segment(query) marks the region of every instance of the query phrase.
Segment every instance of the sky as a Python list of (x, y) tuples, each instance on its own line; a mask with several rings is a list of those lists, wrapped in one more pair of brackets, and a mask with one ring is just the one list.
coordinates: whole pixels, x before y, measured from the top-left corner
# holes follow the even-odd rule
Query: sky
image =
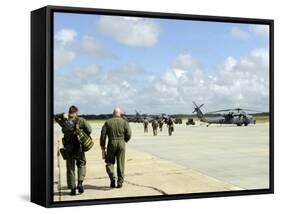
[(193, 110), (192, 100), (199, 104), (204, 103), (203, 111), (210, 111), (237, 107), (255, 109), (261, 111), (268, 111), (269, 107), (269, 25), (241, 24), (217, 22), (160, 19), (84, 14), (60, 13), (56, 12), (54, 16), (54, 113), (66, 112), (71, 104), (78, 106), (81, 114), (99, 114), (110, 113), (114, 107), (120, 107), (125, 113), (133, 113), (137, 110), (143, 113), (152, 114), (162, 113), (173, 114), (179, 113), (190, 114)]

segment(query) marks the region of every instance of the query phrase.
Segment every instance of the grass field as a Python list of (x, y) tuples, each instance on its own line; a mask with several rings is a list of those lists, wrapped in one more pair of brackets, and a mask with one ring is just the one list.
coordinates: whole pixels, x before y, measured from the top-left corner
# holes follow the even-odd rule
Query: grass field
[(91, 123), (91, 122), (98, 123), (103, 123), (107, 120), (106, 119), (100, 120), (102, 119), (95, 120), (91, 119), (93, 120), (86, 120)]
[(258, 123), (270, 122), (269, 121), (269, 116), (267, 115), (265, 116), (255, 116), (257, 124)]

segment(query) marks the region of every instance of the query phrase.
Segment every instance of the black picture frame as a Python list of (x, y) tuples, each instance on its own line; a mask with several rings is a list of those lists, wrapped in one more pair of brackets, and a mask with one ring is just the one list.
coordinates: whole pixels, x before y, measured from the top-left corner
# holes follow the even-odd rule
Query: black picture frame
[[(88, 8), (53, 6), (47, 6), (31, 12), (31, 202), (47, 207), (75, 206), (135, 202), (187, 199), (195, 198), (218, 197), (263, 194), (274, 193), (274, 21), (267, 19), (258, 19), (197, 15), (136, 11), (117, 10)], [(270, 88), (270, 149), (269, 147), (270, 155), (270, 175), (269, 184), (270, 188), (266, 189), (245, 190), (221, 192), (197, 193), (162, 196), (150, 196), (123, 198), (104, 199), (57, 202), (53, 202), (53, 128), (52, 124), (53, 118), (53, 24), (53, 12), (112, 15), (156, 18), (181, 19), (207, 21), (233, 23), (241, 23), (262, 24), (270, 26), (270, 43), (269, 47), (270, 55), (270, 70), (269, 74)]]

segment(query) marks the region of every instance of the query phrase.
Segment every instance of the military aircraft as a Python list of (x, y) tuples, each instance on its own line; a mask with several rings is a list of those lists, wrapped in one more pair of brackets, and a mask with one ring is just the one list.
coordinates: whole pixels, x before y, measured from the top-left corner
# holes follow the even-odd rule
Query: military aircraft
[(201, 104), (199, 107), (194, 101), (193, 103), (195, 107), (195, 108), (193, 112), (194, 114), (196, 111), (197, 117), (201, 120), (199, 121), (207, 123), (207, 127), (212, 124), (235, 124), (238, 126), (242, 126), (242, 125), (246, 126), (249, 124), (253, 124), (257, 123), (255, 117), (247, 113), (248, 112), (258, 112), (258, 111), (247, 109), (236, 108), (232, 109), (227, 109), (216, 111), (205, 113), (208, 115), (212, 114), (215, 116), (211, 117), (206, 117), (201, 110), (201, 107), (205, 104)]
[(164, 113), (151, 115), (143, 114), (142, 115), (139, 111), (135, 110), (135, 115), (129, 115), (125, 113), (122, 116), (123, 118), (129, 122), (140, 123), (144, 122), (145, 119), (151, 122), (154, 120), (163, 120), (165, 124), (170, 118), (174, 121), (175, 124), (181, 124), (183, 120), (175, 118), (171, 118), (172, 117), (171, 116)]
[(158, 115), (156, 115), (152, 118), (158, 119), (161, 119), (165, 122), (163, 123), (167, 123), (169, 119), (172, 119), (175, 124), (182, 124), (182, 119), (180, 118), (176, 118), (164, 113)]
[(135, 115), (127, 115), (125, 112), (122, 116), (123, 118), (129, 122), (142, 123), (146, 118), (150, 123), (153, 119), (153, 118), (145, 114), (141, 114), (139, 111), (135, 110), (136, 114), (135, 112)]

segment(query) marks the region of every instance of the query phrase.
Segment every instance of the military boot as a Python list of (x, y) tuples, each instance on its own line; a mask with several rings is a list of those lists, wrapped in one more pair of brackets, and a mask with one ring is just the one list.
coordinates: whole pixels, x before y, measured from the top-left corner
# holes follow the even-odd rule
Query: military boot
[(113, 179), (112, 178), (110, 185), (111, 188), (115, 188), (116, 186), (116, 181)]
[(72, 188), (70, 194), (71, 195), (73, 196), (76, 195), (76, 188)]
[(122, 188), (123, 186), (123, 184), (122, 183), (118, 183), (117, 186), (117, 188)]
[(84, 193), (84, 187), (82, 181), (79, 181), (77, 187), (78, 191), (80, 194)]

